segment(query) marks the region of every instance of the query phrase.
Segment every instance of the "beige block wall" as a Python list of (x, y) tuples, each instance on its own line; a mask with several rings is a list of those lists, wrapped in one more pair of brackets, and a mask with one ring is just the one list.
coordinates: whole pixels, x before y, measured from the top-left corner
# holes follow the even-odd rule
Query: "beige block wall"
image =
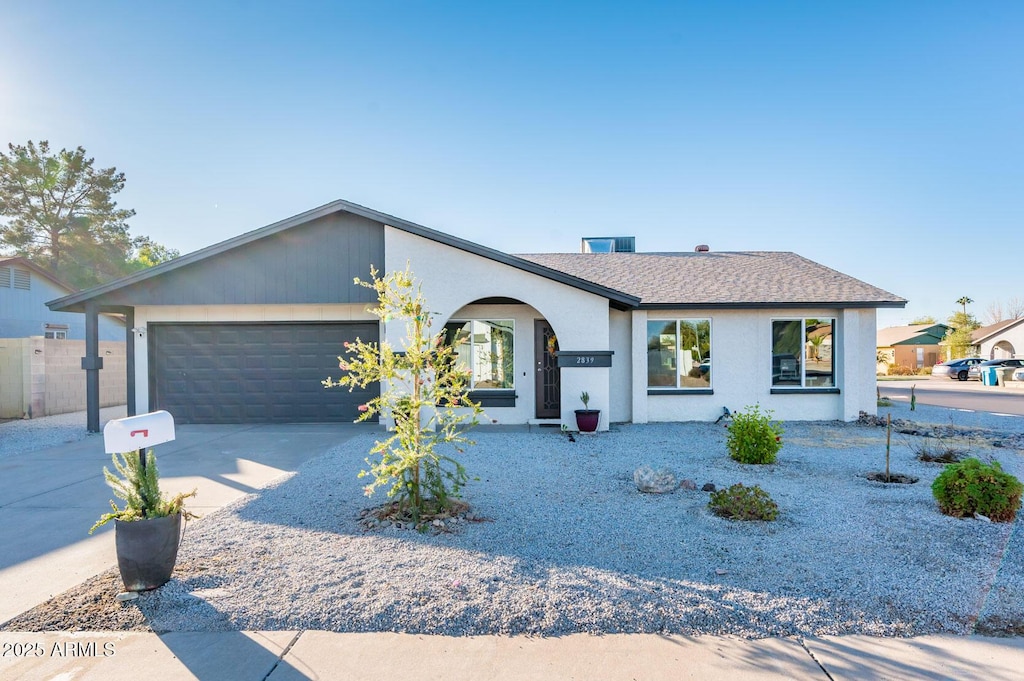
[[(39, 336), (26, 339), (0, 339), (0, 418), (27, 418), (86, 410), (86, 372), (81, 369), (81, 359), (85, 353), (85, 342), (80, 340), (45, 340)], [(126, 400), (126, 359), (124, 342), (100, 341), (99, 352), (104, 361), (104, 367), (100, 374), (100, 407), (124, 404)]]

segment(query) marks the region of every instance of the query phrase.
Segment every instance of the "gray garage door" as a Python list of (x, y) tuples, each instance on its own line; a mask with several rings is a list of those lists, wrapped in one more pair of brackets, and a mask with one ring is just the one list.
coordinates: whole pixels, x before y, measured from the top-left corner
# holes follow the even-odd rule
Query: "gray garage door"
[(350, 393), (346, 388), (325, 389), (320, 382), (328, 376), (339, 377), (338, 356), (345, 354), (343, 344), (358, 337), (365, 341), (378, 341), (378, 326), (374, 323), (325, 323), (225, 324), (149, 324), (149, 364), (151, 408), (168, 410), (178, 423), (259, 423), (352, 422), (358, 415), (358, 406), (379, 393), (379, 387)]

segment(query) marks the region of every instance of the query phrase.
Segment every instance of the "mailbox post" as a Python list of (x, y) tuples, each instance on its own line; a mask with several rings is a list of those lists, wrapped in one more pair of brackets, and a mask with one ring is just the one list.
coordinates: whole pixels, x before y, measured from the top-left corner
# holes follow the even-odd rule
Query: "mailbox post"
[(124, 453), (137, 450), (141, 469), (145, 471), (146, 460), (145, 451), (147, 447), (175, 440), (174, 422), (172, 415), (166, 411), (160, 411), (109, 421), (103, 429), (105, 453)]

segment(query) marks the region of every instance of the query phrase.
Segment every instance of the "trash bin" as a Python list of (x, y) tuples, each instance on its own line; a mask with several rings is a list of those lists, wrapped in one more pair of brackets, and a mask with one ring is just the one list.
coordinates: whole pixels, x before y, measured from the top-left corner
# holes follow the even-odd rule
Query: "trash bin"
[(998, 385), (1003, 386), (1012, 381), (1016, 367), (999, 367)]
[(982, 367), (980, 373), (980, 377), (984, 386), (995, 386), (997, 380), (996, 375), (997, 371), (996, 367)]

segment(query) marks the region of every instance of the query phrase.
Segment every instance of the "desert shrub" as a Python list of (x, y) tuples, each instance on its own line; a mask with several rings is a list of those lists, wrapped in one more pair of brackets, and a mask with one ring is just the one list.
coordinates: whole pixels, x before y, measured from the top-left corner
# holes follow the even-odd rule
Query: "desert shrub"
[(910, 441), (906, 443), (917, 459), (924, 462), (942, 463), (946, 464), (958, 463), (965, 458), (970, 450), (958, 446), (954, 439), (940, 436), (927, 437), (921, 442)]
[(767, 492), (758, 486), (746, 487), (740, 482), (728, 488), (715, 491), (710, 494), (709, 509), (716, 515), (730, 519), (741, 520), (752, 520), (773, 521), (778, 517), (778, 507)]
[(924, 376), (930, 376), (932, 371), (932, 367), (921, 367), (917, 369), (917, 375)]
[(891, 376), (911, 376), (915, 374), (914, 370), (904, 365), (892, 365), (889, 367), (888, 374)]
[(784, 432), (780, 423), (771, 421), (771, 411), (760, 412), (759, 406), (755, 404), (733, 414), (731, 423), (727, 427), (729, 432), (726, 443), (731, 457), (738, 462), (752, 464), (770, 464), (775, 462), (777, 453), (782, 447), (781, 437)]
[(997, 522), (1012, 522), (1021, 505), (1021, 496), (1024, 491), (1024, 485), (1012, 475), (1003, 472), (999, 463), (985, 464), (975, 458), (969, 458), (959, 463), (947, 465), (932, 484), (932, 490), (942, 513), (958, 517), (972, 516), (977, 513)]

